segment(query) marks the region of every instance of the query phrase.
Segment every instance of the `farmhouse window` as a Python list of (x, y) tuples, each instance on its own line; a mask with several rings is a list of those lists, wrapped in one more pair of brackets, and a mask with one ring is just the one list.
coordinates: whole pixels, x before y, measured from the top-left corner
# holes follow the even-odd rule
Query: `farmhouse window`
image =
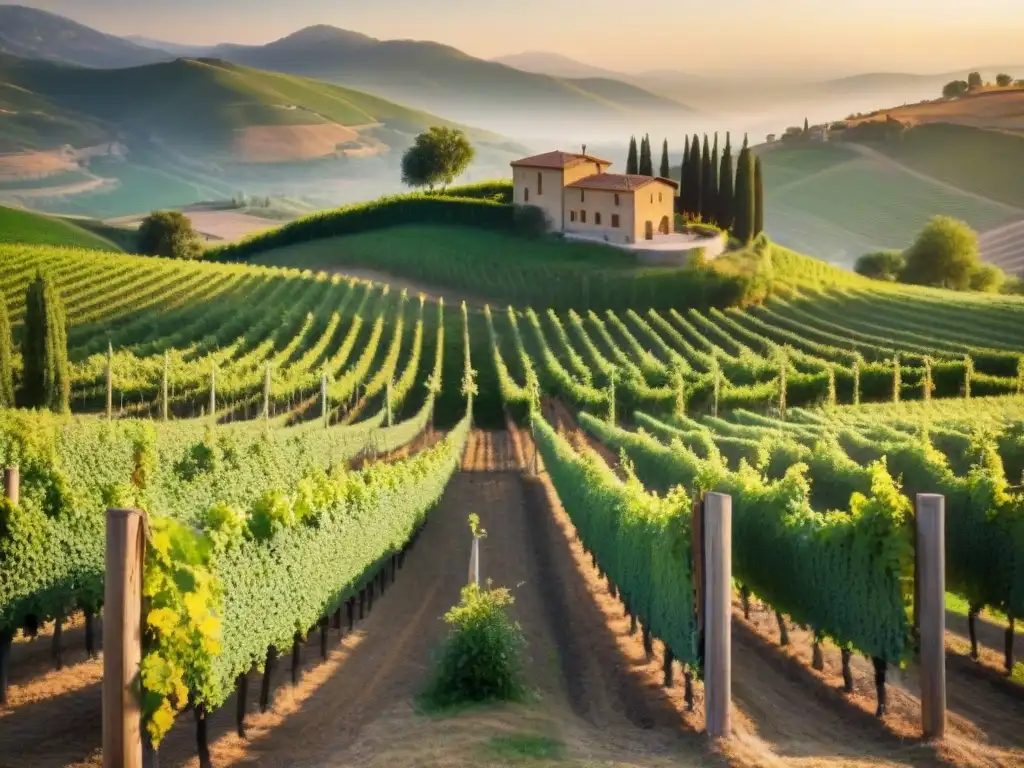
[(595, 224), (597, 225), (601, 225), (602, 221), (602, 216), (600, 212), (596, 212), (595, 215)]
[(611, 223), (612, 228), (619, 228), (620, 222), (619, 214), (612, 214)]
[(540, 197), (543, 193), (543, 186), (542, 181), (543, 177), (541, 172), (537, 172), (537, 188), (538, 190), (537, 193)]
[(663, 197), (661, 192), (659, 192), (658, 199), (659, 197), (659, 202), (661, 202), (663, 201)]
[(653, 193), (651, 193), (650, 198), (650, 202), (653, 203)]
[(570, 213), (570, 221), (575, 223), (576, 219), (576, 214), (575, 210), (571, 210)]
[(581, 202), (585, 202), (585, 190), (583, 189), (580, 190), (581, 194), (581, 199), (580, 197)]
[(524, 191), (524, 200), (525, 202), (529, 202), (529, 188), (525, 186)]
[(618, 207), (620, 204), (620, 197), (618, 193), (614, 194), (614, 205)]
[(585, 210), (581, 210), (580, 213), (580, 219), (582, 223), (586, 223), (587, 221), (587, 215)]

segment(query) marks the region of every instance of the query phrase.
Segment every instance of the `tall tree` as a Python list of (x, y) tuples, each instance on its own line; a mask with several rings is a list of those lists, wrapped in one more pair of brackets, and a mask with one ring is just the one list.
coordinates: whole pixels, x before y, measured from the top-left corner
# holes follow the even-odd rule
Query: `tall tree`
[(649, 136), (645, 135), (641, 145), (639, 164), (639, 174), (646, 176), (654, 176), (653, 164), (650, 140)]
[(764, 230), (764, 203), (763, 174), (761, 158), (757, 156), (754, 161), (754, 215), (753, 236), (755, 237), (761, 234)]
[(670, 165), (667, 138), (663, 140), (663, 142), (659, 174), (663, 178), (670, 178)]
[(717, 223), (720, 228), (731, 230), (734, 220), (733, 206), (734, 202), (734, 177), (730, 138), (728, 132), (722, 156), (719, 177), (718, 210)]
[(734, 216), (732, 231), (734, 237), (744, 243), (749, 243), (753, 238), (753, 230), (755, 217), (754, 202), (754, 168), (753, 159), (749, 147), (744, 146), (738, 156), (733, 210)]
[(705, 195), (710, 199), (709, 223), (717, 223), (718, 217), (719, 164), (719, 157), (718, 136), (717, 131), (714, 136), (714, 140), (711, 157), (711, 172), (710, 181), (706, 188)]
[(4, 298), (0, 295), (0, 407), (14, 407), (13, 346), (11, 327)]
[(443, 189), (452, 183), (454, 179), (463, 173), (475, 157), (475, 150), (464, 132), (460, 129), (437, 126), (433, 126), (415, 138), (414, 143), (404, 154), (401, 162), (402, 182), (411, 187), (426, 187), (430, 190), (439, 185)]
[(635, 136), (631, 136), (627, 158), (626, 171), (627, 174), (637, 174), (639, 166), (637, 144)]
[(28, 287), (26, 294), (25, 325), (22, 347), (23, 361), (23, 372), (22, 383), (24, 403), (29, 407), (40, 407), (63, 413), (69, 409), (70, 397), (70, 384), (65, 313), (61, 300), (50, 278), (38, 272), (36, 278)]
[(803, 129), (803, 132), (805, 135), (809, 133), (809, 123), (807, 118), (805, 117)]
[(711, 195), (711, 153), (707, 133), (703, 138), (701, 161), (701, 185), (702, 195), (700, 212), (702, 221), (707, 222), (711, 221), (713, 212), (716, 202)]
[(690, 148), (690, 172), (691, 176), (690, 183), (691, 191), (689, 197), (688, 211), (691, 215), (695, 216), (699, 215), (701, 210), (702, 192), (701, 186), (702, 172), (701, 147), (698, 136), (694, 134), (691, 141)]
[(684, 215), (687, 210), (687, 198), (689, 182), (689, 137), (687, 136), (685, 140), (680, 169), (680, 186), (677, 199), (676, 212)]

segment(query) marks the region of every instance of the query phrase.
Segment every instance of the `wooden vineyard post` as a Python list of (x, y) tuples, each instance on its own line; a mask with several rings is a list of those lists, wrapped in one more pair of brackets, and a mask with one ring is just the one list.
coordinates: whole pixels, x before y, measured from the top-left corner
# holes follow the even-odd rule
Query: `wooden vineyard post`
[(163, 421), (167, 421), (169, 417), (169, 404), (168, 391), (169, 369), (169, 353), (165, 351), (164, 360), (164, 364), (162, 381), (161, 404), (161, 413)]
[(479, 539), (474, 537), (472, 542), (469, 569), (469, 583), (479, 586), (480, 582), (479, 571)]
[(216, 423), (216, 366), (211, 367), (210, 391), (209, 414), (212, 420)]
[(321, 375), (321, 407), (323, 423), (325, 427), (329, 427), (328, 395), (327, 392), (327, 379), (326, 375)]
[(265, 371), (264, 392), (263, 415), (264, 419), (270, 419), (270, 398), (272, 381), (271, 380), (271, 367), (269, 363), (267, 363)]
[(920, 649), (920, 680), (923, 734), (927, 738), (940, 738), (944, 735), (946, 717), (945, 641), (945, 571), (944, 496), (937, 494), (918, 494), (916, 498), (916, 595)]
[[(10, 651), (13, 643), (14, 629), (0, 630), (0, 705), (6, 705), (9, 676), (9, 663)], [(4, 494), (13, 504), (18, 505), (20, 498), (20, 470), (17, 466), (5, 468), (4, 473)]]
[(108, 341), (108, 349), (106, 369), (106, 415), (108, 420), (112, 420), (113, 397), (112, 356), (112, 344)]
[(704, 503), (703, 530), (706, 583), (705, 622), (705, 655), (704, 662), (706, 732), (713, 737), (725, 737), (731, 733), (731, 538), (731, 496), (718, 493), (706, 493)]
[(20, 498), (20, 470), (18, 466), (9, 467), (4, 470), (4, 495), (15, 505), (19, 504)]
[(145, 544), (145, 521), (143, 512), (131, 509), (108, 509), (106, 520), (106, 530), (103, 687), (102, 692), (102, 735), (104, 768), (142, 768), (142, 736), (140, 707), (134, 687), (141, 660), (142, 638), (142, 580)]

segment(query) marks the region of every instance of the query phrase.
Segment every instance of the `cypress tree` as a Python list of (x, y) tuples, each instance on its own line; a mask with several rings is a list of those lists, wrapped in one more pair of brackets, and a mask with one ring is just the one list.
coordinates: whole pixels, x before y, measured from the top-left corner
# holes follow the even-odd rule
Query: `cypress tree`
[(645, 136), (641, 145), (639, 164), (639, 174), (646, 176), (654, 176), (653, 163), (649, 136)]
[(706, 187), (705, 195), (710, 199), (709, 223), (717, 223), (718, 217), (719, 164), (718, 132), (714, 134), (714, 140), (711, 158), (710, 182)]
[(701, 206), (701, 215), (702, 221), (707, 222), (711, 221), (713, 212), (716, 202), (711, 195), (711, 154), (707, 135), (705, 134), (703, 138), (701, 161), (701, 189), (702, 193)]
[(51, 280), (40, 272), (27, 289), (25, 321), (23, 344), (23, 397), (27, 406), (48, 408), (56, 412), (65, 412), (69, 409), (70, 387), (66, 326), (63, 305)]
[(724, 229), (731, 230), (734, 221), (733, 208), (734, 180), (730, 141), (728, 132), (722, 156), (719, 177), (718, 208), (717, 224)]
[(805, 117), (803, 132), (805, 135), (809, 133), (809, 123), (807, 118)]
[(734, 214), (733, 235), (743, 243), (748, 243), (752, 240), (755, 215), (754, 206), (754, 165), (752, 155), (748, 147), (744, 146), (738, 157), (733, 210)]
[(753, 234), (755, 237), (763, 232), (764, 228), (764, 206), (763, 175), (761, 159), (759, 156), (754, 159), (754, 221)]
[(687, 136), (685, 141), (680, 170), (680, 185), (676, 202), (676, 213), (683, 214), (687, 211), (687, 198), (689, 182), (689, 137)]
[(690, 146), (690, 171), (691, 177), (690, 182), (691, 190), (688, 201), (689, 205), (688, 210), (693, 216), (698, 216), (701, 211), (702, 191), (701, 187), (702, 171), (701, 149), (698, 136), (694, 134)]
[(0, 407), (14, 407), (13, 362), (13, 347), (11, 327), (4, 299), (0, 295)]
[(670, 178), (670, 168), (667, 138), (663, 140), (663, 144), (660, 164), (659, 175), (663, 178)]
[(636, 139), (635, 136), (630, 139), (626, 168), (626, 174), (634, 174), (638, 173), (638, 155)]

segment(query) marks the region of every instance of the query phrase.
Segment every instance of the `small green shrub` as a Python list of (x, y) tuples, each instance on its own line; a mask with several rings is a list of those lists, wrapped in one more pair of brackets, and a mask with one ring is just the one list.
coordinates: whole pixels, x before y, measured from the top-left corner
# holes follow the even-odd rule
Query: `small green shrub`
[(546, 233), (550, 227), (550, 223), (544, 210), (539, 207), (530, 205), (524, 205), (515, 207), (514, 216), (514, 231), (521, 236), (532, 238), (538, 237)]
[(492, 589), (489, 582), (486, 589), (472, 583), (462, 589), (460, 602), (445, 614), (444, 620), (451, 628), (440, 658), (435, 677), (426, 695), (428, 704), (439, 708), (475, 702), (520, 700), (524, 695), (523, 668), (524, 638), (519, 624), (510, 619), (505, 609), (515, 601), (506, 588)]

